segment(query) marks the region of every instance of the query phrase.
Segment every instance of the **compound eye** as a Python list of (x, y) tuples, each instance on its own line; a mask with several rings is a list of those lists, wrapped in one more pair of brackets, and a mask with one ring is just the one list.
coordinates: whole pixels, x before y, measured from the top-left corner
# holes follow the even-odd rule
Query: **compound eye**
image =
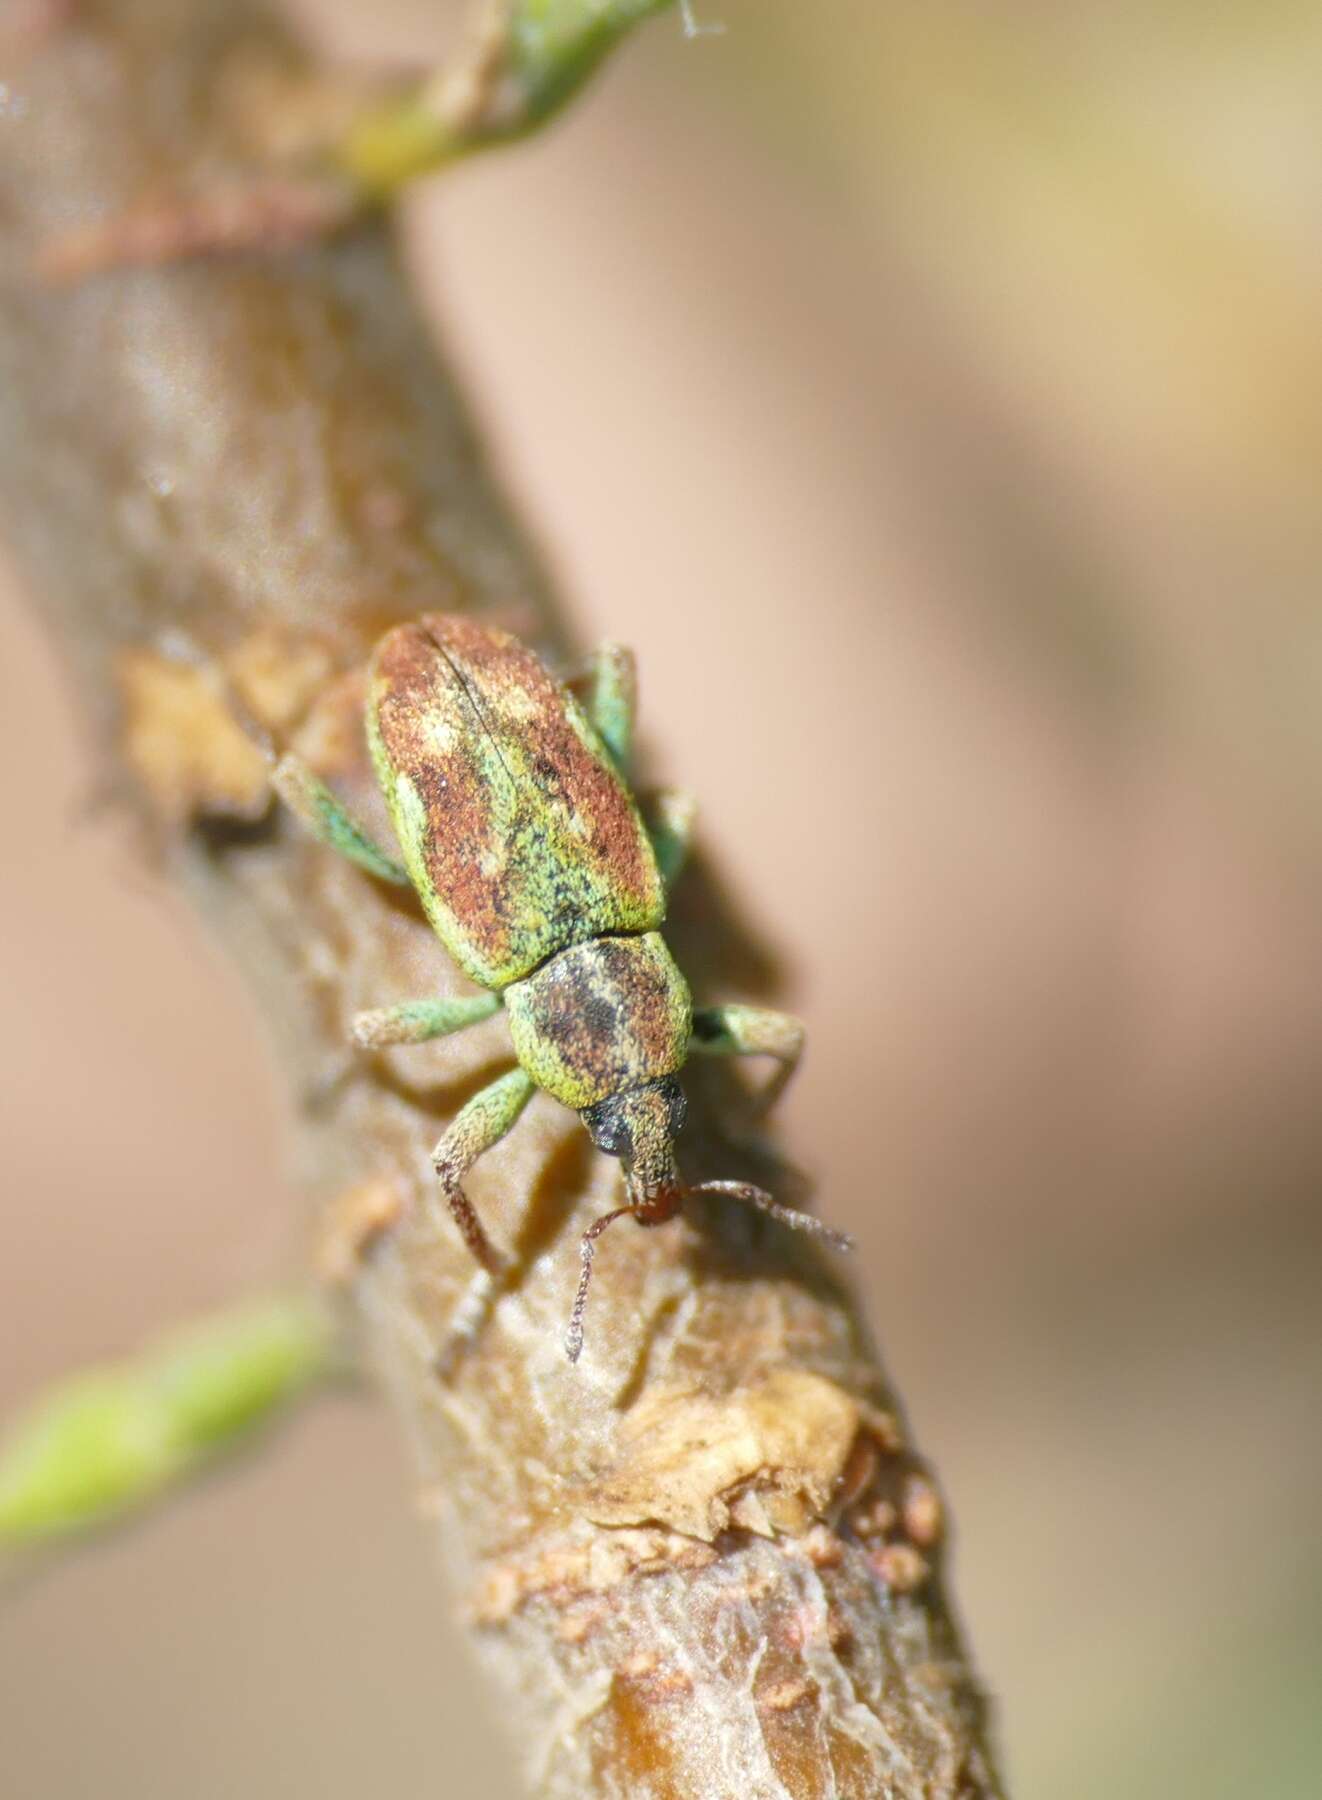
[(672, 1139), (680, 1134), (686, 1122), (688, 1109), (686, 1096), (677, 1081), (669, 1078), (661, 1084), (668, 1111), (668, 1130)]
[(632, 1136), (617, 1097), (613, 1096), (582, 1110), (580, 1116), (596, 1147), (603, 1153), (617, 1157), (628, 1154), (632, 1148)]

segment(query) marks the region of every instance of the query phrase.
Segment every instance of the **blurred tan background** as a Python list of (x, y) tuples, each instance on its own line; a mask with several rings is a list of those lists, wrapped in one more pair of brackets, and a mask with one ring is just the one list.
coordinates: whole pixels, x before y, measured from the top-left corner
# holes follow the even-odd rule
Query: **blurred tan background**
[[(1313, 1799), (1322, 1781), (1322, 1209), (1322, 10), (1293, 4), (934, 5), (928, 0), (698, 0), (725, 35), (685, 43), (675, 18), (654, 22), (548, 139), (458, 171), (409, 205), (409, 242), (512, 486), (539, 531), (585, 640), (609, 631), (637, 645), (657, 771), (699, 792), (705, 834), (754, 920), (785, 954), (812, 1051), (782, 1110), (791, 1152), (821, 1178), (821, 1207), (862, 1237), (858, 1269), (887, 1359), (956, 1515), (955, 1581), (1019, 1800)], [(265, 1457), (5, 1599), (0, 1615), (0, 1781), (14, 1797), (514, 1795), (496, 1727), (446, 1630), (392, 1425), (369, 1406), (341, 1400), (309, 1415)], [(301, 1244), (298, 1194), (280, 1181), (282, 1114), (245, 996), (185, 915), (142, 877), (114, 826), (79, 817), (94, 780), (67, 696), (11, 582), (0, 603), (0, 778), (7, 836), (0, 906), (3, 1408), (68, 1366), (293, 1266)], [(309, 3), (343, 49), (443, 43), (446, 8)]]

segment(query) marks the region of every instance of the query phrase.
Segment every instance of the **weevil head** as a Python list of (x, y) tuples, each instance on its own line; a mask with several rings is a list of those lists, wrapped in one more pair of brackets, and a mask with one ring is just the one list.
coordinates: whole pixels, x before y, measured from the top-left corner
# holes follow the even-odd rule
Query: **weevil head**
[(580, 1111), (580, 1116), (598, 1150), (622, 1160), (631, 1202), (651, 1199), (661, 1193), (678, 1190), (679, 1182), (673, 1144), (687, 1117), (687, 1102), (677, 1079), (671, 1075), (611, 1095)]
[(717, 1195), (739, 1201), (791, 1227), (822, 1239), (841, 1249), (851, 1248), (851, 1240), (807, 1214), (779, 1203), (761, 1189), (745, 1182), (718, 1180), (688, 1186), (682, 1182), (675, 1161), (674, 1140), (686, 1121), (686, 1101), (677, 1079), (671, 1074), (622, 1089), (577, 1109), (598, 1150), (621, 1159), (624, 1166), (628, 1204), (600, 1215), (584, 1234), (581, 1245), (582, 1269), (565, 1339), (566, 1354), (571, 1363), (578, 1361), (584, 1339), (583, 1324), (597, 1240), (614, 1221), (628, 1215), (643, 1226), (660, 1225), (675, 1217), (685, 1200), (691, 1195)]

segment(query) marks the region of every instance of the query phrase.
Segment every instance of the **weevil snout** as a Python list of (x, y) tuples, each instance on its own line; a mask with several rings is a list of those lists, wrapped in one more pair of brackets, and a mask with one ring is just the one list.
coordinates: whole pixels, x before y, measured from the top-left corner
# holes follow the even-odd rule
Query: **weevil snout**
[(678, 1080), (671, 1075), (610, 1096), (580, 1111), (580, 1116), (598, 1150), (622, 1160), (631, 1193), (647, 1194), (677, 1181), (672, 1143), (683, 1128), (687, 1117), (687, 1101)]

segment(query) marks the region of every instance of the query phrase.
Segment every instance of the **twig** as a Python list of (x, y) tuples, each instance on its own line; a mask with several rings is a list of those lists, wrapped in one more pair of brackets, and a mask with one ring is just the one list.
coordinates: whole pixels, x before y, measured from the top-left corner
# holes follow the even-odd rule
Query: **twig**
[[(59, 226), (118, 215), (164, 178), (199, 188), (237, 167), (219, 94), (229, 67), (290, 66), (294, 53), (259, 9), (238, 0), (99, 0), (3, 73), (26, 107), (6, 124), (0, 171), (0, 526), (80, 678), (93, 724), (168, 878), (184, 884), (249, 974), (302, 1100), (308, 1178), (327, 1214), (323, 1266), (347, 1286), (366, 1346), (418, 1451), (425, 1497), (483, 1659), (509, 1697), (532, 1787), (546, 1797), (980, 1797), (998, 1792), (984, 1744), (984, 1713), (943, 1598), (936, 1491), (911, 1453), (854, 1305), (800, 1242), (718, 1200), (692, 1222), (621, 1236), (602, 1250), (588, 1351), (574, 1370), (560, 1351), (582, 1228), (611, 1202), (615, 1166), (594, 1154), (574, 1118), (541, 1099), (471, 1185), (492, 1234), (516, 1252), (519, 1276), (444, 1379), (435, 1365), (473, 1272), (455, 1235), (431, 1223), (429, 1144), (500, 1052), (500, 1020), (440, 1045), (357, 1056), (344, 1048), (351, 1013), (415, 991), (419, 966), (454, 979), (413, 911), (314, 845), (267, 804), (267, 755), (289, 746), (370, 813), (358, 715), (362, 656), (384, 623), (424, 609), (467, 609), (510, 626), (553, 657), (565, 651), (542, 581), (486, 479), (464, 411), (417, 318), (384, 230), (373, 227), (301, 251), (116, 272), (52, 293), (31, 277), (33, 251)], [(778, 1184), (774, 1164), (724, 1135), (720, 1096), (695, 1076), (686, 1155), (703, 1174)], [(747, 961), (748, 949), (701, 885), (672, 941), (696, 986)]]

